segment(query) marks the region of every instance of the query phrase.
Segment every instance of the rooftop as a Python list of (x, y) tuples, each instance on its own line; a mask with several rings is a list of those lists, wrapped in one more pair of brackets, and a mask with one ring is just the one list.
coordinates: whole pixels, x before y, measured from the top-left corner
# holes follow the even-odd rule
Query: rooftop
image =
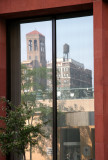
[(27, 35), (34, 35), (38, 34), (43, 36), (45, 36), (36, 30), (33, 31), (26, 34)]

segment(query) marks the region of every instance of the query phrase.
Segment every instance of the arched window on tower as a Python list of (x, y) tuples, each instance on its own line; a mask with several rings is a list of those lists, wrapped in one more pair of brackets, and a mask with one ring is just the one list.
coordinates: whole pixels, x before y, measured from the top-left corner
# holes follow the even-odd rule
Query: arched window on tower
[(32, 40), (29, 40), (29, 51), (32, 51)]
[(37, 47), (37, 40), (34, 40), (34, 50), (35, 52), (38, 48)]
[(44, 41), (40, 41), (40, 51), (43, 52), (45, 51), (44, 46)]

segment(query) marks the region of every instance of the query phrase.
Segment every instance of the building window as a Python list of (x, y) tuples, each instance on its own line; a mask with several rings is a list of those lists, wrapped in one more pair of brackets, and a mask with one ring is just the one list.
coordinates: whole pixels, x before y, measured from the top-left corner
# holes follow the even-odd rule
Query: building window
[(32, 40), (29, 40), (29, 51), (32, 51)]
[(35, 60), (38, 60), (38, 58), (39, 57), (35, 56)]
[[(65, 19), (58, 19), (56, 22), (56, 31), (57, 31), (56, 35), (57, 39), (56, 43), (57, 49), (56, 61), (62, 64), (62, 69), (63, 77), (57, 76), (57, 82), (63, 80), (59, 84), (59, 88), (57, 87), (58, 96), (57, 97), (57, 110), (59, 120), (58, 125), (58, 143), (62, 149), (60, 155), (60, 159), (58, 155), (58, 160), (72, 160), (70, 159), (76, 160), (95, 159), (94, 146), (94, 132), (95, 128), (94, 119), (94, 87), (93, 76), (94, 69), (93, 64), (93, 26), (92, 28), (93, 22), (93, 17), (91, 16), (89, 17), (77, 17), (77, 19), (71, 19), (73, 18)], [(84, 19), (88, 24), (88, 19), (92, 22), (89, 27), (87, 26), (84, 29), (83, 26)], [(59, 118), (59, 111), (64, 114), (65, 120), (62, 114)], [(85, 78), (89, 74), (89, 79)], [(64, 125), (68, 126), (66, 128), (62, 127)], [(70, 67), (72, 74), (69, 73)], [(89, 105), (85, 106), (88, 101)], [(83, 75), (81, 79), (79, 75)], [(90, 45), (88, 50), (88, 44)], [(92, 50), (90, 54), (89, 50)], [(79, 39), (79, 35), (80, 37), (82, 39)], [(90, 33), (90, 29), (91, 31), (91, 36)], [(59, 72), (56, 73), (59, 75)], [(83, 29), (81, 29), (81, 25), (82, 27)], [(64, 42), (64, 44), (60, 42)], [(90, 142), (88, 146), (88, 142)], [(89, 40), (88, 38), (89, 35)], [(70, 77), (70, 82), (69, 80)]]
[[(36, 158), (32, 160), (38, 159), (37, 155), (43, 159), (63, 160), (69, 160), (95, 159), (94, 146), (94, 132), (95, 128), (94, 119), (94, 100), (93, 63), (93, 49), (91, 45), (93, 42), (93, 36), (92, 32), (93, 26), (92, 22), (93, 20), (93, 16), (88, 16), (86, 17), (69, 18), (62, 17), (58, 19), (54, 19), (49, 21), (42, 21), (34, 23), (34, 26), (38, 26), (42, 29), (42, 33), (37, 33), (40, 34), (39, 38), (36, 43), (40, 43), (39, 49), (38, 58), (33, 53), (32, 57), (32, 61), (27, 61), (30, 59), (30, 55), (28, 60), (22, 51), (21, 53), (21, 65), (24, 64), (28, 67), (29, 74), (25, 76), (29, 76), (29, 80), (27, 82), (25, 90), (29, 93), (25, 99), (30, 102), (26, 103), (29, 105), (31, 100), (34, 100), (32, 104), (36, 107), (36, 119), (47, 122), (48, 120), (48, 124), (43, 127), (50, 139), (43, 139), (42, 143), (39, 143), (46, 154), (45, 156), (38, 152), (38, 148), (31, 154)], [(67, 42), (70, 48), (69, 50), (62, 50)], [(29, 51), (32, 51), (32, 42), (30, 39), (29, 44)], [(45, 48), (46, 55), (44, 55), (44, 61), (41, 61), (43, 52)], [(57, 67), (58, 65), (62, 67), (61, 70), (61, 76), (60, 71)], [(57, 142), (53, 140), (53, 135), (57, 138)], [(23, 24), (23, 28), (27, 27), (28, 23)], [(71, 67), (72, 74), (65, 72), (70, 70)], [(44, 34), (45, 42), (41, 38)], [(34, 40), (34, 50), (36, 50), (36, 46)], [(83, 75), (90, 75), (85, 79)], [(22, 49), (24, 43), (26, 47), (26, 40), (25, 42), (22, 43)], [(24, 82), (28, 79), (24, 77)], [(59, 151), (57, 155), (57, 145)], [(22, 89), (19, 93), (23, 94)], [(15, 97), (18, 94), (14, 94)], [(53, 159), (53, 156), (57, 158)], [(53, 142), (54, 145), (52, 145), (52, 140)], [(29, 150), (26, 154), (28, 155)], [(48, 33), (46, 30), (47, 27)], [(20, 32), (23, 34), (23, 31)], [(32, 95), (30, 98), (30, 94)], [(80, 75), (82, 76), (75, 76)], [(17, 91), (17, 89), (14, 90)], [(29, 157), (26, 158), (29, 159)]]
[(43, 52), (45, 52), (45, 49), (43, 45)]
[(68, 68), (65, 68), (66, 71), (68, 71)]
[(44, 52), (45, 50), (44, 46), (44, 42), (42, 41), (40, 41), (40, 48), (41, 52)]
[(38, 48), (37, 47), (37, 40), (34, 40), (34, 50), (35, 52)]
[(43, 50), (43, 47), (41, 45), (40, 49), (42, 53)]

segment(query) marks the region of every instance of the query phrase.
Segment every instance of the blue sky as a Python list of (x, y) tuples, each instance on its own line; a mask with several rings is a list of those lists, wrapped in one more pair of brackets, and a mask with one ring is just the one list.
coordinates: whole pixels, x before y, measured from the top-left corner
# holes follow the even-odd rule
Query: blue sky
[(88, 17), (74, 18), (62, 20), (58, 20), (57, 23), (57, 55), (58, 57), (62, 57), (63, 49), (63, 44), (66, 43), (70, 45), (70, 50), (69, 57), (84, 64), (85, 66), (85, 68), (93, 69), (93, 17), (91, 16)]

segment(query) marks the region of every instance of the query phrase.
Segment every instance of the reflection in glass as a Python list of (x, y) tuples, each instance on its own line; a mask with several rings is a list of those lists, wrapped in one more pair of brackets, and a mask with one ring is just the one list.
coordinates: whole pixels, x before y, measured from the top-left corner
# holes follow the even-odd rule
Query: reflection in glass
[[(52, 35), (51, 30), (52, 26), (51, 21), (47, 21), (43, 22), (29, 23), (21, 24), (21, 100), (24, 105), (31, 111), (32, 108), (32, 110), (30, 120), (26, 122), (28, 126), (29, 125), (34, 125), (43, 124), (42, 128), (41, 128), (44, 133), (45, 137), (40, 135), (42, 134), (40, 132), (36, 137), (37, 144), (33, 147), (30, 142), (26, 148), (26, 159), (29, 160), (47, 160), (45, 159), (51, 160), (52, 158), (52, 65), (49, 66), (49, 60), (53, 59), (52, 58)], [(50, 85), (47, 84), (49, 83)]]
[(94, 71), (93, 64), (93, 16), (88, 16), (90, 17), (73, 18), (57, 20), (57, 61), (57, 96), (58, 102), (57, 100), (58, 118), (58, 160), (95, 160), (94, 141), (94, 127), (95, 129), (94, 122), (94, 83), (93, 79), (94, 79), (93, 75)]

